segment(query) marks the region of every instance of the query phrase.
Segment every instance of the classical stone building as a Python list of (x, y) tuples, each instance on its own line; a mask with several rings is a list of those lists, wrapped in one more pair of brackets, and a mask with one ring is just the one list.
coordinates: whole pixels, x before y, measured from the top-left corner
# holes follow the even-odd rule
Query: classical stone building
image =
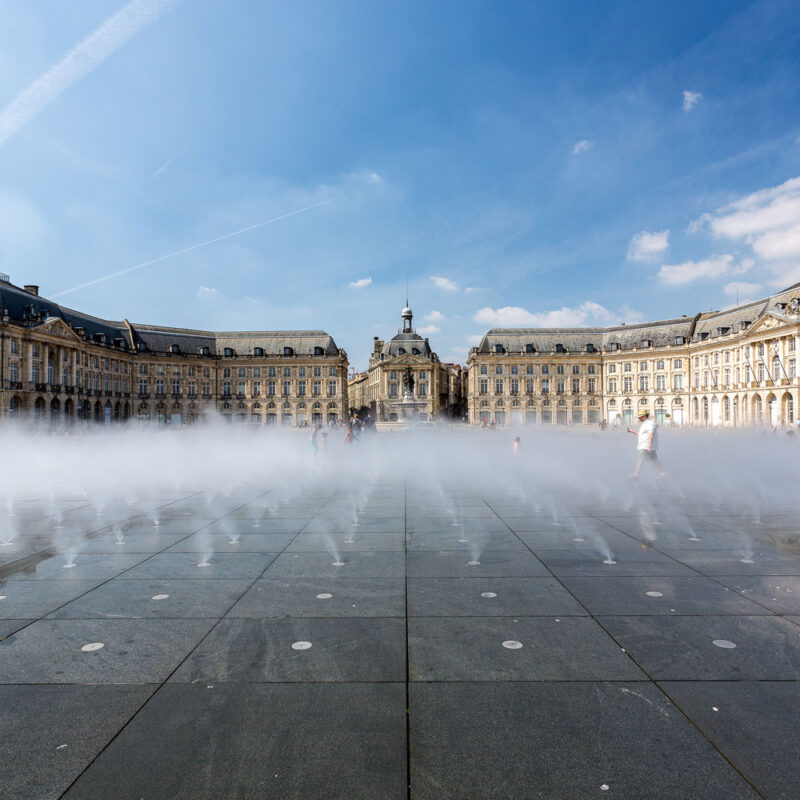
[(630, 424), (645, 407), (660, 423), (737, 426), (753, 424), (788, 425), (796, 423), (800, 389), (797, 374), (798, 342), (800, 338), (800, 283), (768, 298), (721, 311), (657, 322), (601, 328), (540, 329), (492, 329), (468, 355), (468, 416), (471, 424), (595, 424), (603, 420)]
[(402, 400), (404, 392), (404, 376), (409, 370), (413, 380), (413, 397), (416, 402), (424, 404), (419, 414), (426, 419), (459, 417), (462, 401), (462, 371), (459, 365), (441, 363), (436, 353), (431, 350), (429, 340), (415, 332), (412, 325), (413, 314), (407, 302), (401, 313), (402, 327), (388, 342), (375, 337), (367, 371), (357, 375), (350, 382), (349, 395), (352, 408), (368, 407), (377, 422), (391, 422), (399, 420), (397, 410), (392, 404)]
[(215, 332), (108, 321), (66, 308), (39, 296), (37, 286), (16, 287), (3, 275), (0, 284), (0, 418), (15, 417), (56, 423), (89, 420), (109, 423), (134, 418), (182, 425), (214, 414), (241, 422), (296, 425), (305, 423), (343, 421), (347, 413), (347, 356), (324, 331), (271, 331)]

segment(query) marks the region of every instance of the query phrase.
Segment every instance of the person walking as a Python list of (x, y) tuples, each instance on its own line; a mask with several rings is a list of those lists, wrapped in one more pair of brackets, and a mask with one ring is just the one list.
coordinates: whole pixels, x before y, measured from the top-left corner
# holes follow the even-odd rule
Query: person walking
[(660, 478), (665, 476), (664, 469), (657, 456), (658, 438), (658, 427), (650, 417), (649, 413), (646, 409), (639, 412), (640, 425), (638, 430), (627, 428), (628, 432), (638, 437), (637, 447), (639, 456), (635, 470), (629, 477), (637, 478), (643, 463), (648, 460), (659, 470)]

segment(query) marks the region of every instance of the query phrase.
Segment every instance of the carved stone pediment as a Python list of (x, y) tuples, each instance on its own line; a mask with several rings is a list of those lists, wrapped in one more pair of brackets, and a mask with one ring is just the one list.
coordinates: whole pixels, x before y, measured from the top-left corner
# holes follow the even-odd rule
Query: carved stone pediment
[(80, 337), (62, 320), (58, 318), (52, 318), (43, 323), (39, 330), (48, 335), (69, 340), (73, 342), (81, 341)]

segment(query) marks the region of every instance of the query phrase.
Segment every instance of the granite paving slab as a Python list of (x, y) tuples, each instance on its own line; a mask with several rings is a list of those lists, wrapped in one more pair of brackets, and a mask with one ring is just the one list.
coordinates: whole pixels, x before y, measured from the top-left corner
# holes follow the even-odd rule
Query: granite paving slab
[(57, 619), (162, 618), (220, 618), (239, 600), (251, 584), (250, 580), (115, 580), (107, 582), (55, 611), (50, 618)]
[(408, 614), (415, 617), (426, 616), (447, 617), (584, 615), (588, 614), (554, 578), (408, 578)]
[(254, 579), (260, 576), (265, 569), (275, 558), (274, 554), (256, 553), (176, 553), (170, 552), (155, 555), (124, 574), (121, 578), (136, 580), (157, 580), (180, 579), (196, 580), (217, 579)]
[(38, 618), (43, 616), (78, 597), (98, 585), (98, 580), (78, 581), (80, 580), (48, 581), (12, 580), (10, 581), (0, 581), (0, 618)]
[(303, 534), (349, 533), (353, 531), (364, 533), (402, 533), (404, 529), (404, 519), (402, 515), (394, 517), (374, 517), (364, 516), (354, 519), (352, 514), (346, 514), (339, 517), (324, 517), (318, 516), (311, 520), (303, 530)]
[(337, 557), (330, 553), (284, 553), (277, 557), (264, 576), (273, 579), (289, 579), (298, 577), (302, 578), (312, 576), (329, 578), (344, 577), (400, 577), (404, 575), (404, 567), (405, 555), (400, 552), (354, 551), (339, 554), (338, 565), (333, 565)]
[(249, 534), (274, 534), (295, 535), (304, 529), (310, 518), (303, 517), (299, 519), (287, 517), (268, 518), (249, 520), (233, 520), (226, 518), (203, 528), (204, 532), (228, 535), (232, 533)]
[(25, 627), (36, 620), (31, 619), (0, 619), (0, 641), (4, 639), (24, 627)]
[(205, 685), (167, 685), (161, 689), (64, 797), (70, 800), (137, 800), (144, 798), (179, 800), (214, 798), (305, 800), (322, 797), (328, 800), (404, 800), (407, 796), (405, 686), (401, 684), (214, 684), (212, 689)]
[(119, 536), (112, 534), (94, 534), (77, 542), (77, 553), (100, 553), (113, 554), (122, 553), (135, 554), (139, 553), (152, 554), (159, 552), (171, 546), (188, 535), (184, 533), (172, 533), (162, 532), (157, 529), (158, 533), (140, 534), (123, 534)]
[(509, 532), (508, 526), (498, 516), (474, 517), (469, 516), (455, 519), (449, 517), (438, 519), (423, 516), (416, 519), (408, 518), (406, 522), (406, 531), (410, 533), (433, 533), (442, 532), (446, 533), (454, 527), (452, 523), (457, 521), (461, 530), (470, 533)]
[(563, 585), (594, 615), (692, 615), (713, 612), (713, 614), (749, 615), (770, 614), (769, 610), (730, 590), (711, 579), (700, 576), (688, 577), (562, 577)]
[(167, 550), (167, 552), (201, 553), (205, 552), (222, 553), (280, 553), (295, 538), (295, 534), (245, 533), (234, 533), (230, 534), (212, 533), (202, 531), (183, 538)]
[(401, 617), (405, 615), (405, 582), (404, 578), (302, 577), (293, 577), (289, 579), (276, 579), (264, 578), (256, 581), (228, 613), (227, 617), (268, 618), (299, 617)]
[(0, 686), (0, 738), (3, 750), (2, 777), (0, 796), (3, 800), (57, 800), (154, 691), (156, 687), (151, 685), (86, 686), (72, 685), (64, 686), (43, 685), (39, 686)]
[(369, 532), (362, 528), (355, 528), (345, 533), (303, 533), (294, 538), (287, 548), (285, 552), (338, 552), (371, 551), (400, 552), (404, 550), (405, 535), (401, 532), (393, 533), (381, 533)]
[(595, 621), (588, 617), (416, 617), (408, 621), (409, 661), (412, 681), (530, 681), (575, 680), (647, 680), (645, 675)]
[(715, 550), (686, 552), (675, 556), (682, 562), (701, 573), (713, 576), (732, 575), (789, 575), (800, 576), (800, 557), (794, 554), (778, 552), (771, 548), (737, 548), (731, 551)]
[[(410, 577), (551, 577), (550, 572), (532, 553), (523, 551), (494, 550), (490, 551), (441, 551), (437, 552), (419, 551), (409, 551), (407, 555), (407, 573)], [(475, 560), (478, 564), (469, 564)]]
[(458, 528), (453, 528), (449, 531), (437, 533), (420, 532), (407, 534), (407, 550), (422, 551), (436, 551), (461, 550), (472, 551), (476, 548), (482, 551), (489, 550), (506, 550), (527, 551), (527, 546), (512, 532), (485, 532), (479, 533), (462, 531)]
[(69, 555), (64, 553), (41, 553), (34, 557), (0, 568), (0, 580), (15, 581), (75, 581), (102, 580), (111, 578), (142, 562), (147, 556), (143, 554), (100, 554), (94, 553)]
[[(214, 621), (194, 619), (172, 620), (113, 619), (115, 620), (40, 620), (0, 642), (0, 683), (37, 684), (79, 683), (84, 684), (162, 682), (210, 629)], [(82, 647), (98, 644), (103, 646), (85, 652)]]
[(228, 618), (223, 619), (169, 680), (173, 683), (189, 683), (196, 681), (235, 683), (281, 682), (388, 682), (405, 680), (405, 622), (401, 619), (332, 618), (320, 619), (297, 618), (276, 620), (262, 619)]
[(596, 618), (654, 680), (800, 680), (800, 630), (785, 619), (772, 616), (604, 616)]
[(644, 683), (415, 683), (410, 686), (411, 797), (415, 800), (497, 800), (511, 798), (530, 798), (574, 800), (609, 797), (642, 800), (753, 800), (758, 796), (717, 751), (653, 685)]
[(682, 682), (662, 682), (658, 684), (670, 698), (765, 797), (783, 800), (792, 800), (797, 797), (800, 784), (800, 760), (797, 756), (797, 721), (800, 716), (800, 682), (743, 681), (735, 682)]
[(714, 579), (752, 601), (778, 614), (795, 614), (800, 613), (800, 576), (721, 576)]
[[(551, 572), (558, 576), (596, 576), (600, 577), (627, 576), (665, 576), (696, 575), (695, 571), (673, 559), (654, 550), (633, 549), (618, 553), (587, 548), (574, 551), (559, 551), (543, 549), (536, 554)], [(610, 564), (605, 561), (615, 562)]]

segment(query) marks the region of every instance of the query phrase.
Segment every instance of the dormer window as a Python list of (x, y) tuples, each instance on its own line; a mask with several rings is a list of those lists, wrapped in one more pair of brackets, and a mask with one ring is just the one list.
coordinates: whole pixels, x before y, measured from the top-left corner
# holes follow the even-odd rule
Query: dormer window
[(611, 342), (609, 345), (609, 350), (613, 352), (618, 351), (620, 348), (620, 344), (616, 342)]
[(223, 351), (223, 356), (227, 358), (230, 358), (235, 356), (235, 352), (232, 348), (226, 347)]
[(676, 336), (674, 339), (674, 344), (677, 345), (681, 345), (685, 344), (685, 337), (683, 336)]
[(775, 308), (781, 311), (782, 311), (786, 308), (787, 304), (782, 302), (779, 302), (775, 303)]
[(176, 344), (173, 344), (169, 346), (169, 352), (172, 354), (179, 354), (180, 352), (180, 346)]
[(295, 355), (294, 354), (294, 349), (288, 346), (283, 348), (283, 355), (286, 357)]
[(647, 339), (643, 339), (641, 342), (641, 347), (644, 349), (649, 348), (652, 344), (651, 340)]
[(723, 335), (727, 335), (730, 331), (731, 330), (729, 326), (721, 326), (717, 328), (717, 331), (718, 335), (722, 336)]
[(264, 351), (262, 347), (254, 347), (253, 354), (256, 357), (263, 357), (264, 355)]
[(796, 312), (800, 311), (800, 299), (794, 297), (791, 301), (791, 308), (792, 312)]
[(204, 356), (209, 356), (209, 348), (206, 346), (201, 346), (198, 350), (199, 355)]
[(137, 343), (137, 349), (139, 352), (143, 352), (147, 350), (147, 347), (145, 342), (141, 341)]
[(536, 351), (534, 347), (534, 345), (529, 343), (525, 345), (525, 352), (528, 354), (534, 354)]
[(592, 353), (596, 352), (595, 346), (593, 344), (589, 343), (585, 345), (585, 349), (587, 353)]
[(415, 355), (419, 355), (420, 353), (419, 349), (417, 348), (412, 348), (412, 354)]
[(495, 354), (502, 354), (504, 353), (504, 349), (502, 344), (496, 344), (495, 347)]
[(559, 343), (558, 342), (555, 346), (555, 352), (558, 353), (562, 354), (567, 352), (563, 344)]
[(739, 330), (742, 331), (746, 330), (750, 325), (750, 321), (748, 320), (741, 320), (739, 324)]
[(401, 347), (399, 347), (398, 350), (398, 354), (401, 355), (406, 354), (406, 352), (405, 348)]
[(699, 336), (700, 340), (705, 340), (708, 338), (709, 334), (707, 331), (703, 331), (699, 333)]
[(314, 349), (314, 355), (317, 356), (324, 356), (325, 354), (324, 348), (319, 346), (315, 346)]

